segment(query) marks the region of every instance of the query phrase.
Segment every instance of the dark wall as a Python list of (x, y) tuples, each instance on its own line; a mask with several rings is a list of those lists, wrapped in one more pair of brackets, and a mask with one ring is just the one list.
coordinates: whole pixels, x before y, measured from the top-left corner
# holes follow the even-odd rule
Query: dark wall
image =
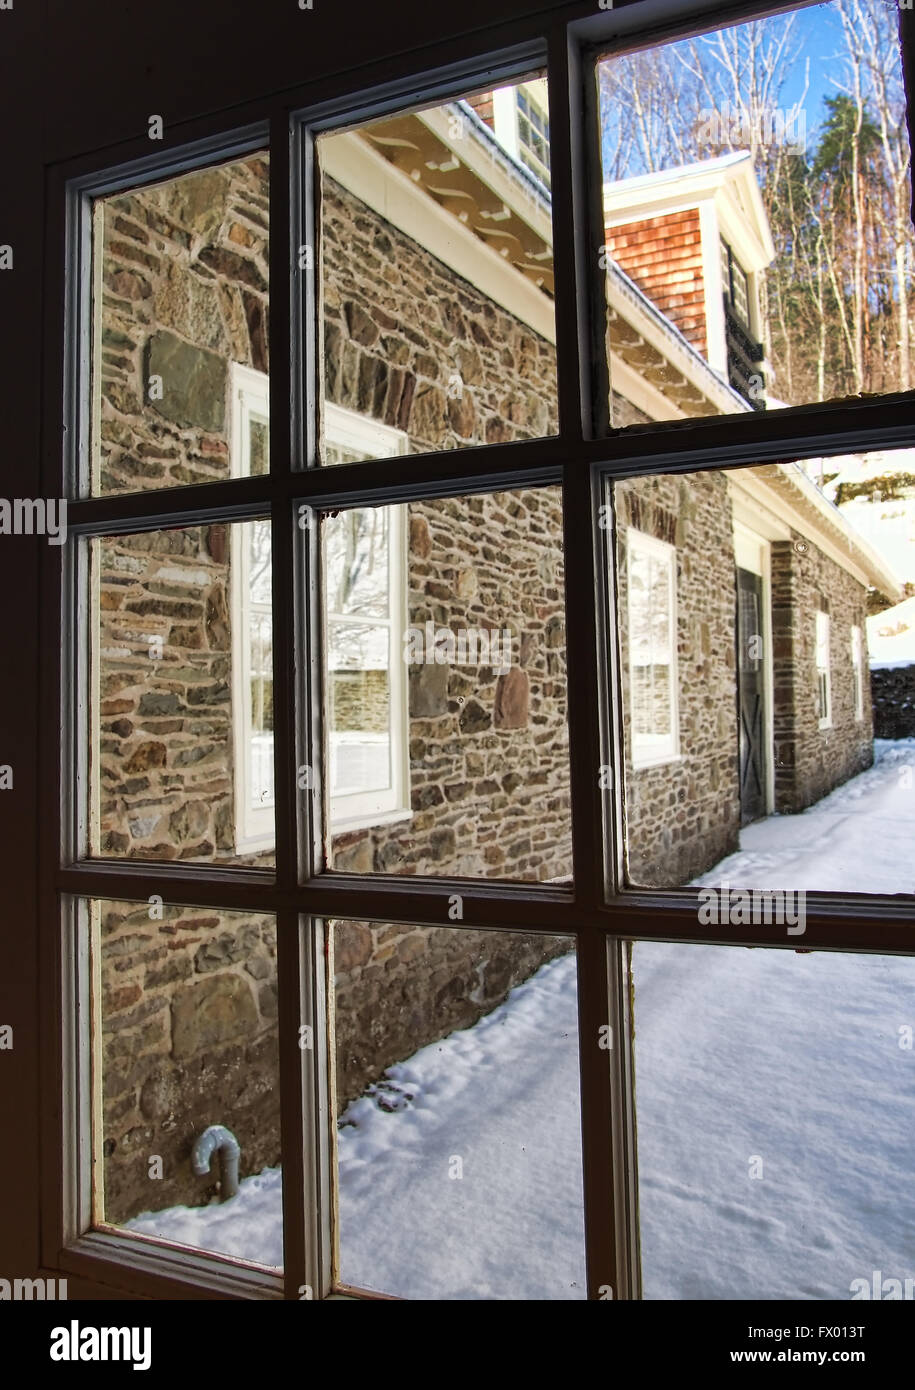
[(871, 670), (870, 677), (874, 722), (874, 737), (888, 739), (915, 737), (915, 665)]

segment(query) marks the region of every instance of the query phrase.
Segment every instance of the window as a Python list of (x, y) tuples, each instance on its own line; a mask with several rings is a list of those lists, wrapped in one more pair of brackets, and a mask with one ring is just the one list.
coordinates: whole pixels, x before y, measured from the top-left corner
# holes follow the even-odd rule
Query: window
[(403, 506), (346, 510), (324, 522), (325, 570), (325, 634), (331, 823), (336, 830), (409, 816), (409, 776), (404, 635), (406, 620), (406, 574)]
[(746, 329), (750, 329), (750, 309), (748, 277), (737, 260), (731, 247), (722, 238), (721, 245), (722, 273), (725, 297), (728, 305)]
[(830, 651), (830, 619), (828, 613), (821, 610), (816, 613), (816, 651), (815, 655), (817, 678), (817, 708), (819, 728), (824, 730), (832, 725)]
[(516, 87), (498, 89), (493, 94), (494, 125), (496, 134), (503, 146), (537, 177), (546, 188), (550, 188), (550, 129), (546, 83), (544, 78), (520, 84)]
[(854, 693), (854, 716), (857, 722), (864, 718), (864, 666), (863, 629), (857, 625), (853, 625), (851, 629), (851, 658), (853, 671)]
[[(744, 1188), (757, 1164), (754, 1105), (741, 1108), (738, 1148), (727, 1140), (744, 1022), (779, 1039), (818, 978), (820, 952), (913, 956), (909, 830), (893, 802), (862, 858), (860, 830), (807, 814), (837, 783), (869, 775), (875, 746), (865, 717), (851, 727), (851, 674), (843, 656), (831, 689), (830, 626), (861, 624), (868, 590), (899, 600), (876, 546), (849, 545), (844, 523), (796, 460), (893, 449), (911, 440), (905, 105), (891, 8), (860, 0), (875, 28), (864, 86), (885, 97), (877, 140), (846, 141), (846, 106), (809, 159), (798, 225), (765, 226), (782, 211), (741, 133), (685, 156), (712, 167), (684, 173), (682, 134), (699, 132), (705, 81), (733, 51), (742, 75), (751, 17), (796, 52), (763, 4), (672, 7), (638, 1), (569, 21), (558, 9), (467, 32), (457, 66), (447, 20), (397, 38), (397, 87), (380, 27), (332, 16), (310, 43), (271, 45), (268, 68), (234, 65), (223, 80), (220, 30), (195, 131), (137, 157), (135, 113), (64, 107), (51, 90), (45, 152), (50, 167), (46, 419), (48, 487), (68, 500), (67, 546), (42, 546), (40, 588), (16, 553), (27, 612), (49, 595), (42, 690), (4, 693), (26, 730), (39, 721), (41, 832), (29, 863), (7, 848), (8, 880), (41, 885), (41, 952), (25, 947), (24, 1002), (41, 961), (42, 1138), (51, 1157), (39, 1230), (44, 1264), (134, 1298), (190, 1289), (240, 1298), (415, 1291), (447, 1265), (439, 1287), (454, 1295), (640, 1298), (639, 1223), (661, 1292), (753, 1290), (753, 1238), (772, 1241), (812, 1209), (799, 1186), (782, 1213)], [(784, 407), (760, 414), (705, 353), (722, 336), (718, 211), (746, 281), (728, 261), (735, 320), (779, 256), (764, 298)], [(205, 1115), (245, 1131), (244, 1193), (262, 1197), (235, 1233), (189, 1157)], [(910, 1049), (887, 1033), (882, 993), (861, 999), (852, 1082), (884, 1078), (868, 1133), (901, 1133), (893, 1100)], [(710, 1205), (682, 1202), (677, 1145), (685, 1136), (725, 1135), (719, 1146), (691, 1145), (690, 1190), (730, 1194), (715, 1211), (745, 1278), (659, 1279), (701, 1240)], [(586, 255), (600, 149), (632, 199), (608, 256)], [(644, 1045), (646, 1192), (682, 1225), (638, 1206), (632, 1011), (657, 1009)], [(815, 57), (845, 38), (849, 4), (803, 7)], [(513, 155), (468, 95), (515, 89)], [(530, 161), (544, 164), (550, 131), (531, 83), (549, 52), (553, 110), (552, 205)], [(776, 1180), (801, 1150), (809, 1105), (793, 1103), (768, 1171)], [(840, 1121), (841, 1074), (815, 1152), (834, 1154), (855, 1141)], [(612, 71), (601, 121), (581, 123), (581, 72), (588, 82)], [(522, 1270), (499, 1261), (505, 1227), (538, 1233)], [(672, 1070), (670, 1038), (711, 1017), (695, 1056)], [(433, 1102), (450, 1107), (433, 1166), (421, 1145)], [(759, 570), (735, 557), (734, 518), (759, 536)], [(633, 995), (630, 944), (664, 939)], [(173, 40), (151, 29), (142, 57), (160, 71)], [(870, 1262), (885, 1230), (862, 1224), (855, 1257)], [(734, 899), (786, 877), (780, 902)], [(689, 1124), (666, 1124), (672, 1097), (689, 1095)], [(839, 1213), (820, 1249), (845, 1256)], [(715, 295), (678, 277), (714, 267)], [(188, 9), (187, 52), (198, 52), (204, 29)], [(425, 654), (405, 670), (405, 622)], [(561, 1221), (531, 1203), (562, 1191)], [(777, 190), (801, 171), (773, 155)], [(143, 76), (126, 52), (118, 89)], [(651, 98), (639, 127), (625, 98)], [(524, 41), (494, 55), (493, 31)], [(734, 628), (754, 629), (742, 664)]]
[(676, 684), (677, 641), (676, 596), (676, 552), (673, 546), (630, 528), (627, 533), (628, 643), (630, 667), (632, 761), (637, 768), (667, 761), (678, 754), (678, 730)]
[[(342, 828), (409, 815), (409, 774), (407, 744), (407, 697), (402, 652), (405, 621), (404, 507), (351, 509), (328, 519), (323, 529), (326, 552), (326, 629), (329, 699), (330, 818), (333, 825)], [(273, 849), (274, 827), (270, 525), (257, 520), (237, 528), (238, 562), (233, 568), (232, 634), (233, 646), (236, 844), (239, 854)], [(329, 403), (326, 407), (326, 448), (329, 462), (341, 463), (405, 452), (406, 435), (381, 423)], [(267, 376), (233, 364), (233, 475), (266, 470), (265, 444), (261, 444), (263, 468), (251, 467), (253, 441), (265, 440), (269, 417)]]

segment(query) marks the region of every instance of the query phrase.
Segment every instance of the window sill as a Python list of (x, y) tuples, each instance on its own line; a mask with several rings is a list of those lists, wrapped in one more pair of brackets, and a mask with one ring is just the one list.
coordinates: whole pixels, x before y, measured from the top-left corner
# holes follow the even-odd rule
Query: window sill
[(680, 763), (685, 760), (683, 755), (679, 753), (665, 755), (660, 755), (656, 757), (642, 761), (632, 761), (632, 768), (633, 772), (640, 772), (667, 765)]
[(361, 815), (346, 819), (331, 819), (329, 828), (331, 837), (359, 830), (380, 828), (412, 820), (413, 812), (411, 808), (397, 808), (392, 810), (371, 816)]

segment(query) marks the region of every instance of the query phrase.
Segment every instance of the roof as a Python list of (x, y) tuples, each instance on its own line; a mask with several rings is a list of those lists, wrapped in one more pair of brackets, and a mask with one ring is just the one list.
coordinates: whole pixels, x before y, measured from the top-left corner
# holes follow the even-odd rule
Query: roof
[(915, 597), (911, 597), (886, 610), (867, 618), (866, 623), (871, 668), (878, 669), (915, 664)]
[(608, 226), (658, 215), (675, 208), (697, 206), (704, 202), (714, 202), (722, 232), (730, 240), (739, 239), (742, 263), (747, 271), (761, 271), (775, 258), (775, 248), (750, 151), (736, 151), (723, 156), (620, 180), (606, 182), (603, 187), (604, 210)]

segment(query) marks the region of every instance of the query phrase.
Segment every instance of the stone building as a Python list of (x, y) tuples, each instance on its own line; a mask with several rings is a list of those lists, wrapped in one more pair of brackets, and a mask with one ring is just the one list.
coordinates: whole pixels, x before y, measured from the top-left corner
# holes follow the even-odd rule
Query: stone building
[[(561, 494), (548, 488), (436, 500), (326, 519), (324, 536), (327, 863), (335, 871), (562, 881), (571, 875)], [(872, 730), (863, 633), (867, 588), (891, 589), (893, 580), (794, 464), (619, 483), (613, 499), (621, 553), (617, 589), (629, 876), (634, 883), (682, 884), (736, 849), (741, 824), (774, 811), (797, 811), (871, 761)], [(527, 84), (322, 139), (323, 462), (547, 436), (557, 429), (547, 127), (537, 84)], [(92, 585), (96, 617), (92, 845), (102, 855), (266, 865), (272, 863), (272, 679), (269, 527), (253, 521), (105, 538), (92, 543)], [(99, 362), (94, 450), (97, 491), (173, 486), (260, 471), (268, 466), (268, 161), (260, 155), (108, 200), (97, 208)], [(207, 1123), (227, 1123), (240, 1137), (243, 1174), (277, 1161), (275, 930), (269, 920), (109, 902), (97, 912), (106, 1218), (118, 1222), (148, 1207), (205, 1200), (213, 1185), (190, 1174), (189, 1146)], [(772, 249), (750, 167), (740, 157), (631, 188), (608, 187), (608, 335), (616, 423), (757, 409), (765, 401), (757, 284)], [(334, 924), (336, 1086), (341, 1106), (418, 1047), (474, 1022), (566, 942), (375, 923)], [(148, 1154), (163, 1155), (166, 1173), (150, 1198)]]

